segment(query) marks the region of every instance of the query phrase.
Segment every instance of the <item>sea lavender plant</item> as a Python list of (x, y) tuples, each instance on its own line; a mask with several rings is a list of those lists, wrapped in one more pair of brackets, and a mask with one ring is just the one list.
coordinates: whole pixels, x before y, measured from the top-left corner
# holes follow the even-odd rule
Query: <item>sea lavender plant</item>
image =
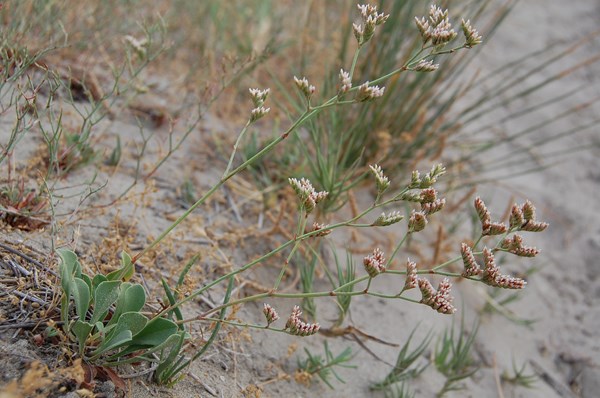
[[(300, 337), (313, 336), (321, 330), (320, 323), (303, 321), (300, 306), (294, 306), (285, 324), (281, 327), (275, 305), (263, 304), (262, 311), (267, 323), (257, 324), (226, 318), (227, 311), (245, 303), (288, 299), (295, 300), (345, 296), (349, 298), (360, 295), (402, 300), (425, 305), (442, 314), (454, 314), (457, 310), (453, 304), (451, 279), (466, 279), (500, 288), (523, 288), (526, 283), (518, 278), (500, 274), (493, 257), (494, 253), (502, 251), (530, 258), (539, 252), (523, 245), (519, 231), (540, 232), (548, 226), (535, 220), (535, 211), (530, 202), (512, 209), (509, 225), (495, 244), (478, 252), (476, 246), (482, 239), (495, 236), (502, 228), (492, 223), (483, 201), (477, 199), (475, 206), (482, 222), (482, 234), (474, 245), (461, 245), (461, 254), (429, 269), (419, 268), (414, 261), (407, 260), (405, 271), (391, 267), (409, 237), (426, 229), (430, 219), (443, 210), (445, 203), (433, 185), (447, 172), (443, 165), (435, 164), (427, 174), (414, 170), (401, 189), (390, 192), (391, 182), (379, 165), (373, 163), (370, 167), (377, 194), (371, 204), (348, 219), (327, 225), (319, 219), (320, 213), (314, 210), (323, 204), (330, 194), (326, 189), (320, 190), (306, 178), (290, 177), (288, 181), (297, 198), (298, 206), (297, 228), (293, 237), (260, 257), (238, 266), (182, 297), (171, 294), (170, 289), (163, 283), (170, 304), (148, 319), (141, 319), (142, 323), (156, 327), (162, 322), (165, 326), (160, 332), (169, 346), (154, 374), (154, 379), (161, 383), (171, 383), (215, 341), (221, 325), (267, 330)], [(434, 67), (430, 58), (472, 47), (482, 41), (469, 22), (463, 22), (464, 43), (456, 47), (446, 47), (457, 35), (450, 24), (447, 11), (433, 5), (428, 19), (417, 19), (417, 26), (422, 38), (423, 47), (397, 68), (384, 75), (367, 80), (355, 76), (356, 63), (362, 48), (374, 39), (377, 28), (385, 23), (388, 15), (378, 12), (374, 5), (358, 5), (362, 22), (353, 26), (357, 47), (348, 73), (341, 69), (339, 87), (333, 96), (318, 105), (312, 103), (316, 89), (307, 79), (294, 77), (294, 84), (305, 99), (305, 108), (291, 126), (239, 165), (235, 165), (235, 156), (241, 140), (249, 126), (268, 116), (270, 108), (266, 105), (270, 89), (249, 89), (253, 107), (233, 149), (224, 173), (218, 181), (154, 240), (134, 256), (123, 253), (123, 270), (129, 270), (127, 275), (111, 275), (108, 281), (129, 288), (128, 280), (136, 263), (160, 243), (197, 208), (204, 203), (221, 187), (285, 140), (307, 122), (325, 109), (376, 101), (384, 94), (386, 88), (380, 85), (397, 75), (408, 71), (423, 72)], [(332, 289), (288, 293), (281, 290), (283, 278), (300, 248), (315, 238), (322, 239), (342, 228), (383, 227), (401, 222), (403, 218), (398, 210), (386, 210), (400, 205), (414, 207), (406, 223), (405, 231), (389, 256), (377, 247), (363, 257), (364, 273), (347, 272)], [(92, 330), (103, 330), (107, 325), (97, 322), (83, 330), (68, 323), (71, 295), (82, 318), (90, 305), (99, 306), (90, 297), (95, 279), (102, 280), (102, 276), (84, 277), (79, 268), (70, 267), (63, 254), (64, 284), (63, 311), (66, 333), (71, 337), (76, 336), (82, 354), (88, 351), (85, 345)], [(287, 254), (269, 291), (238, 298), (232, 298), (233, 285), (237, 276), (280, 254)], [(115, 346), (107, 345), (103, 351), (93, 351), (91, 359), (106, 360), (102, 355), (110, 355), (111, 365), (133, 361), (130, 355), (137, 346), (131, 343), (140, 331), (125, 327), (127, 331)], [(202, 314), (188, 319), (182, 319), (180, 308), (188, 302), (227, 282), (227, 286), (223, 301)], [(211, 336), (197, 353), (188, 358), (180, 348), (188, 336), (184, 331), (188, 322), (206, 322), (214, 325)], [(371, 281), (375, 278), (399, 278), (403, 287), (400, 293), (371, 290)], [(465, 272), (451, 272), (444, 269), (463, 259)], [(418, 300), (405, 296), (404, 291), (419, 288), (422, 298)], [(436, 289), (424, 274), (444, 277)], [(475, 257), (483, 255), (484, 270), (478, 265)], [(151, 353), (165, 345), (145, 347)], [(69, 254), (69, 263), (77, 264), (73, 254)], [(356, 86), (351, 83), (356, 80), (363, 81)], [(152, 359), (135, 357), (135, 361)]]

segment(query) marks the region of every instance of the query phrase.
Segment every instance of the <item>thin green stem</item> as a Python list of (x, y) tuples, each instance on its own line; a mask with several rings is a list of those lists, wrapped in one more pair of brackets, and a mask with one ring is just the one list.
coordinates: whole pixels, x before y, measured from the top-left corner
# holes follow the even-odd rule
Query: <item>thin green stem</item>
[(404, 236), (396, 246), (394, 250), (390, 256), (386, 264), (386, 268), (389, 268), (389, 266), (401, 247), (403, 245), (410, 233), (411, 232), (406, 232)]
[(280, 284), (292, 258), (296, 251), (299, 247), (302, 241), (296, 238), (296, 237), (301, 236), (304, 231), (305, 231), (307, 220), (308, 215), (303, 205), (301, 209), (299, 216), (298, 228), (294, 239), (294, 245), (288, 256), (285, 261), (284, 265), (282, 268), (274, 285), (273, 290), (277, 290)]
[(227, 175), (231, 168), (240, 143), (247, 130), (251, 123), (249, 119), (248, 121), (243, 128), (238, 137), (235, 143), (227, 166), (223, 174), (222, 178), (223, 178)]

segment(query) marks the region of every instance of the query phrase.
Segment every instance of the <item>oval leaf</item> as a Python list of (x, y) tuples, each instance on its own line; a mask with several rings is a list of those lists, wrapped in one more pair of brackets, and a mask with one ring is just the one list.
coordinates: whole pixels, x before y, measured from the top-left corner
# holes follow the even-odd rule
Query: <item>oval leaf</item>
[(79, 320), (77, 320), (72, 326), (71, 330), (75, 335), (77, 339), (79, 346), (79, 351), (81, 355), (84, 350), (86, 341), (93, 327), (93, 325), (89, 323)]
[(70, 290), (71, 284), (73, 280), (74, 274), (78, 273), (80, 275), (81, 273), (81, 267), (78, 261), (77, 256), (74, 252), (66, 249), (61, 249), (57, 251), (61, 261), (59, 265), (59, 270), (61, 281), (61, 285), (63, 290), (67, 296), (70, 296)]
[(93, 324), (102, 320), (112, 304), (116, 303), (119, 293), (120, 281), (106, 281), (100, 283), (96, 289), (94, 297), (94, 310), (91, 323)]
[(71, 285), (72, 294), (74, 298), (76, 308), (76, 312), (80, 319), (84, 320), (87, 312), (89, 308), (90, 300), (90, 291), (88, 286), (86, 282), (79, 278), (74, 278), (74, 279)]
[(112, 272), (107, 275), (107, 279), (112, 281), (119, 280), (127, 281), (133, 276), (134, 272), (134, 265), (130, 257), (124, 250), (121, 255), (122, 263), (122, 267), (117, 270)]
[(130, 344), (147, 347), (151, 347), (159, 345), (166, 340), (172, 335), (176, 333), (178, 329), (177, 324), (165, 318), (154, 318), (148, 322), (144, 329), (135, 336)]
[(132, 284), (128, 282), (121, 283), (121, 286), (119, 296), (116, 303), (116, 308), (113, 317), (109, 323), (109, 325), (115, 323), (120, 315), (127, 312), (137, 312), (141, 310), (145, 304), (145, 300), (146, 298), (144, 290), (142, 286), (138, 284)]

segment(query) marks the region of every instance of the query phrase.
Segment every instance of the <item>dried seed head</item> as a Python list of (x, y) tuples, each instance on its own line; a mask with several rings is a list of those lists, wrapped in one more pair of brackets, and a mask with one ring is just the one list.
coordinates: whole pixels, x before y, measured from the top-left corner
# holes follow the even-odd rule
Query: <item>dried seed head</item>
[(288, 330), (288, 333), (299, 336), (307, 336), (312, 335), (317, 333), (321, 326), (317, 323), (313, 324), (303, 322), (300, 318), (302, 313), (299, 306), (294, 306), (291, 314), (286, 323), (284, 330)]
[(465, 45), (470, 48), (482, 42), (482, 38), (479, 34), (478, 31), (473, 28), (470, 23), (470, 20), (465, 21), (463, 18), (461, 22), (461, 27), (466, 41)]
[(296, 85), (301, 92), (302, 92), (306, 99), (310, 99), (315, 92), (316, 90), (315, 86), (309, 84), (308, 80), (304, 77), (302, 79), (298, 79), (295, 75), (293, 78)]
[(264, 314), (267, 321), (267, 328), (272, 323), (279, 319), (279, 316), (272, 306), (268, 304), (264, 303), (263, 310), (263, 314)]
[(463, 261), (464, 266), (464, 270), (461, 276), (468, 277), (475, 276), (480, 274), (483, 272), (478, 265), (471, 249), (467, 244), (463, 243), (461, 245), (461, 254)]
[(351, 78), (349, 72), (347, 72), (342, 69), (340, 69), (340, 76), (339, 74), (340, 82), (340, 92), (344, 93), (348, 91), (352, 86)]
[(372, 100), (379, 97), (383, 96), (385, 91), (385, 87), (374, 86), (370, 86), (368, 81), (358, 87), (358, 91), (355, 98), (355, 102), (364, 102)]
[(404, 218), (399, 211), (394, 211), (388, 214), (384, 213), (383, 213), (374, 221), (372, 225), (375, 226), (388, 226), (396, 223), (400, 221)]
[(333, 231), (327, 227), (330, 225), (324, 224), (320, 224), (316, 222), (314, 222), (312, 226), (312, 231), (320, 231), (316, 234), (312, 236), (317, 237), (322, 237), (327, 235), (331, 233)]
[(484, 248), (483, 253), (485, 265), (485, 268), (483, 272), (482, 282), (491, 286), (509, 289), (523, 289), (527, 282), (520, 278), (514, 277), (507, 275), (501, 275), (497, 266), (496, 266), (493, 254), (488, 248)]
[(376, 180), (376, 184), (378, 192), (379, 196), (380, 195), (389, 187), (390, 183), (389, 179), (383, 174), (383, 171), (379, 165), (369, 165), (369, 167)]
[(425, 213), (421, 211), (415, 211), (413, 210), (410, 218), (408, 224), (408, 228), (409, 232), (418, 232), (423, 230), (427, 224), (427, 219)]
[(432, 60), (421, 60), (412, 68), (414, 71), (421, 72), (432, 72), (438, 70), (439, 66), (439, 64), (435, 64)]
[(386, 268), (385, 267), (385, 259), (383, 256), (383, 252), (377, 247), (373, 252), (373, 253), (369, 255), (364, 257), (363, 262), (365, 269), (370, 277), (373, 278), (379, 274), (385, 272)]
[(523, 225), (525, 221), (523, 213), (520, 207), (516, 204), (514, 204), (511, 209), (511, 213), (509, 219), (509, 225), (511, 230), (514, 229), (520, 229), (522, 225)]
[(404, 288), (404, 290), (407, 290), (412, 289), (418, 287), (418, 283), (417, 268), (416, 263), (411, 261), (410, 259), (407, 260), (406, 269), (406, 278)]

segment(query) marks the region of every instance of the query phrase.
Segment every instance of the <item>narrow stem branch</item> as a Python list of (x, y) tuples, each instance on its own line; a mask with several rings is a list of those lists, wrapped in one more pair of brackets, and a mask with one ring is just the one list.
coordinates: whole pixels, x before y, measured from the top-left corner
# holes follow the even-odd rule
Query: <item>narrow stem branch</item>
[(247, 130), (251, 123), (249, 119), (248, 121), (240, 133), (235, 143), (227, 166), (223, 174), (222, 178), (223, 178), (227, 175), (231, 168), (236, 154), (240, 143)]

